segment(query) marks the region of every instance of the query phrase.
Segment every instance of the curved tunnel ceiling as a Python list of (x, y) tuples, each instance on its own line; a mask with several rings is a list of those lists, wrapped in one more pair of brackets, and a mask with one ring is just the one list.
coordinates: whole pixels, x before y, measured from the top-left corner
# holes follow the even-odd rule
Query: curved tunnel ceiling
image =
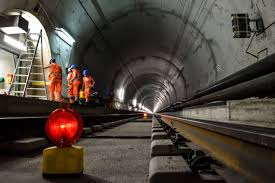
[[(78, 34), (80, 43), (79, 47), (82, 63), (92, 70), (98, 83), (98, 87), (102, 89), (109, 89), (119, 95), (119, 91), (124, 90), (123, 103), (131, 104), (133, 100), (143, 104), (148, 108), (157, 110), (193, 95), (199, 90), (203, 89), (220, 79), (253, 62), (250, 58), (243, 56), (243, 43), (233, 42), (230, 21), (231, 12), (249, 12), (257, 14), (252, 7), (253, 1), (240, 2), (236, 0), (230, 1), (223, 0), (219, 2), (215, 0), (175, 0), (167, 1), (145, 0), (134, 1), (86, 0), (78, 0), (72, 7), (81, 13), (78, 19), (90, 26), (87, 33)], [(228, 50), (238, 47), (240, 51), (234, 50), (236, 57), (229, 58), (230, 54)], [(239, 62), (240, 58), (248, 59), (244, 64)], [(73, 33), (78, 28), (70, 26)], [(258, 7), (263, 6), (258, 3)]]
[[(151, 110), (165, 107), (175, 102), (193, 96), (196, 92), (209, 86), (215, 82), (260, 60), (256, 59), (245, 53), (249, 39), (232, 39), (231, 13), (249, 13), (250, 17), (254, 18), (260, 15), (264, 22), (265, 27), (274, 22), (275, 16), (274, 12), (275, 6), (274, 0), (261, 1), (257, 0), (173, 0), (94, 0), (48, 0), (42, 3), (46, 15), (39, 18), (43, 20), (51, 19), (51, 24), (63, 27), (70, 32), (76, 40), (70, 60), (90, 69), (96, 81), (96, 88), (103, 90), (109, 90), (114, 92), (117, 99), (126, 104), (132, 104), (133, 100), (144, 105)], [(275, 45), (274, 41), (274, 27), (270, 26), (265, 35), (251, 41), (251, 52), (256, 53), (266, 48), (268, 49), (268, 54), (273, 54)], [(7, 7), (1, 7), (2, 9), (21, 8), (32, 11), (38, 1), (34, 0), (25, 1), (16, 0), (11, 0)], [(118, 95), (123, 93), (123, 97)]]
[[(113, 78), (100, 78), (111, 84), (111, 88), (115, 91), (120, 91), (122, 87), (125, 91), (124, 102), (130, 103), (134, 99), (142, 103), (153, 111), (154, 106), (164, 107), (187, 97), (186, 84), (186, 79), (183, 73), (184, 67), (185, 54), (178, 54), (178, 50), (183, 50), (190, 46), (186, 43), (184, 45), (181, 41), (183, 32), (187, 25), (193, 27), (192, 24), (185, 20), (181, 15), (174, 12), (161, 9), (144, 4), (144, 8), (139, 6), (135, 7), (131, 6), (123, 9), (118, 9), (116, 15), (109, 16), (109, 26), (102, 27), (101, 33), (96, 32), (87, 44), (84, 59), (86, 65), (93, 67), (88, 58), (94, 57), (94, 65), (98, 60), (103, 61), (112, 69), (105, 68), (106, 72)], [(195, 29), (193, 29), (199, 37), (204, 36)], [(97, 64), (95, 68), (100, 67)], [(97, 75), (95, 70), (95, 76)]]

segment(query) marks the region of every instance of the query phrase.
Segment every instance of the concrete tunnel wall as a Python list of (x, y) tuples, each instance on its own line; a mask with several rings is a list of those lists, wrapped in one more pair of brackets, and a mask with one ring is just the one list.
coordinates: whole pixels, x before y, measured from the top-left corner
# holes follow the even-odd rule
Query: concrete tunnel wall
[[(175, 102), (191, 96), (199, 90), (203, 89), (217, 81), (274, 53), (275, 49), (275, 26), (271, 26), (262, 34), (253, 38), (249, 51), (259, 57), (255, 58), (245, 52), (251, 39), (233, 39), (231, 23), (231, 13), (249, 13), (251, 19), (261, 16), (266, 27), (275, 21), (275, 2), (271, 0), (181, 0), (149, 0), (129, 1), (99, 0), (98, 4), (103, 12), (104, 17), (97, 12), (95, 0), (62, 0), (58, 1), (49, 0), (41, 2), (45, 11), (40, 11), (38, 15), (47, 28), (51, 22), (56, 26), (64, 27), (76, 40), (70, 59), (70, 63), (78, 63), (90, 69), (97, 82), (97, 89), (112, 89), (115, 93), (124, 87), (125, 93), (123, 103), (131, 104), (133, 99), (137, 99), (138, 103), (142, 101), (150, 110), (162, 108)], [(5, 1), (1, 0), (1, 13), (8, 9), (17, 8), (32, 10), (36, 4), (35, 0), (25, 1), (15, 0)], [(106, 42), (98, 31), (81, 6), (81, 1), (93, 20), (101, 30)], [(54, 50), (57, 43), (50, 40)], [(54, 35), (52, 31), (48, 33)]]

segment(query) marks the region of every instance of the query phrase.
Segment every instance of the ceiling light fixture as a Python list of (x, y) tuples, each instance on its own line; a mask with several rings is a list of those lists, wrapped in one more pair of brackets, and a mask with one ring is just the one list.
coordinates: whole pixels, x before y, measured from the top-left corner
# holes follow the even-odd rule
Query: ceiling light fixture
[(120, 102), (123, 102), (124, 100), (124, 95), (125, 91), (124, 88), (120, 88), (117, 93), (118, 98)]
[(69, 45), (72, 46), (74, 44), (75, 40), (65, 29), (61, 28), (55, 28), (55, 32), (57, 36), (61, 38), (61, 39)]
[(12, 46), (22, 51), (26, 51), (27, 48), (26, 47), (23, 43), (19, 41), (14, 39), (7, 35), (4, 35), (4, 42), (5, 42), (11, 46)]
[(132, 104), (135, 108), (137, 105), (137, 99), (133, 99)]

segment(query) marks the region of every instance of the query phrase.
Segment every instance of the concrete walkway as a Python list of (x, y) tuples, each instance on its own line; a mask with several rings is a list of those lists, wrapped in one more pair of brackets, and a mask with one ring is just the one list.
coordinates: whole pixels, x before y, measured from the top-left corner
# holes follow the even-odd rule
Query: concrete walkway
[(152, 124), (149, 122), (131, 122), (127, 123), (105, 131), (101, 133), (97, 133), (95, 136), (95, 137), (118, 138), (151, 138), (151, 128)]

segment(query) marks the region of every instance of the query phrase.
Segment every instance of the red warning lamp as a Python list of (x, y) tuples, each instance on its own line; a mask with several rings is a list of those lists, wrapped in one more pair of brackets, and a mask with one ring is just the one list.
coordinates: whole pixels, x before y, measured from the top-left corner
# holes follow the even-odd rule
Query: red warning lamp
[(72, 144), (78, 140), (82, 133), (83, 129), (83, 122), (79, 114), (76, 112), (70, 109), (66, 109), (60, 108), (61, 109), (57, 109), (51, 113), (46, 124), (46, 133), (50, 139), (56, 146), (61, 147), (71, 147)]

